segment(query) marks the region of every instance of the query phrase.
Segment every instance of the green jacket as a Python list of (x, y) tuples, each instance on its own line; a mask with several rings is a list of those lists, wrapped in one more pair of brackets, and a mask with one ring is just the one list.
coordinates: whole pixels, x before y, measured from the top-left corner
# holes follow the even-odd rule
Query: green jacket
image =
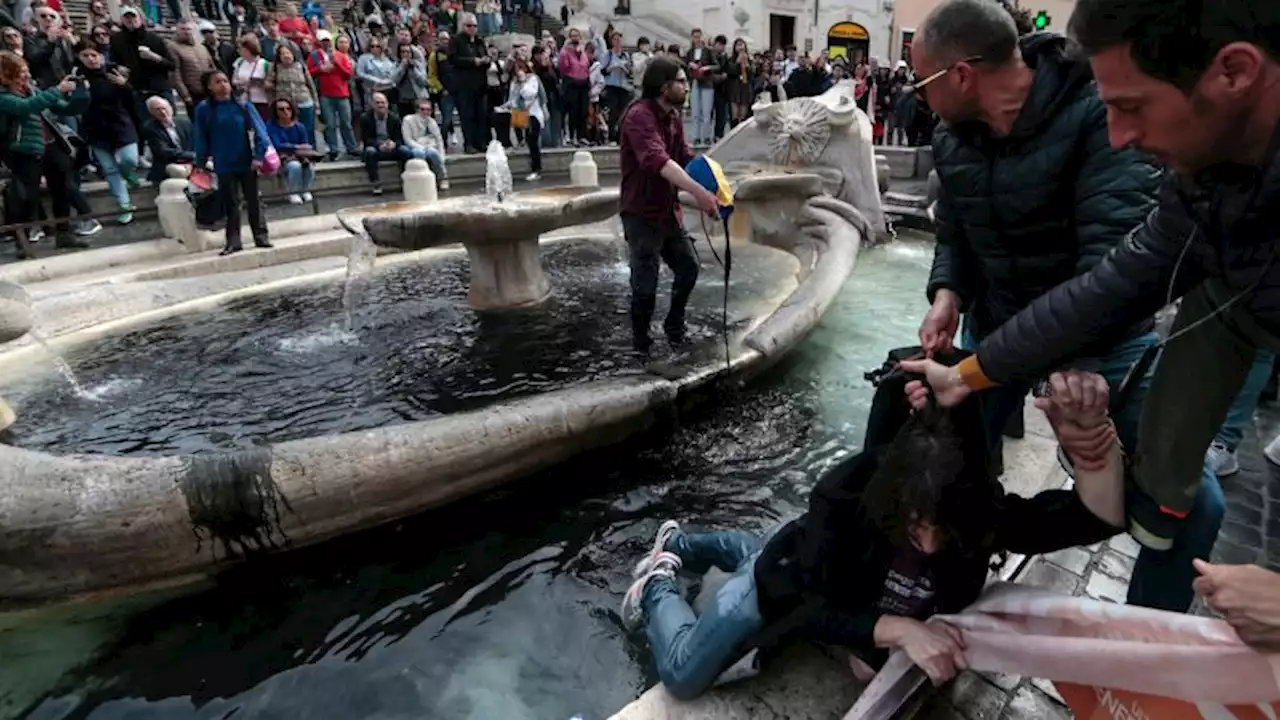
[(76, 115), (82, 109), (74, 96), (65, 96), (56, 88), (43, 89), (25, 97), (13, 93), (7, 89), (0, 88), (0, 134), (6, 153), (15, 153), (35, 157), (43, 157), (45, 145), (45, 135), (41, 115), (45, 111), (64, 116)]

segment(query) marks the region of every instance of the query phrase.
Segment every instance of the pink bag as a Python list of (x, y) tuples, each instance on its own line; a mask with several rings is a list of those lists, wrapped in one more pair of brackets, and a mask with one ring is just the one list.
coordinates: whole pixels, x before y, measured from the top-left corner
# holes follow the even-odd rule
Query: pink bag
[(272, 146), (268, 146), (265, 153), (261, 166), (260, 174), (268, 176), (273, 175), (281, 168), (281, 161), (276, 149)]

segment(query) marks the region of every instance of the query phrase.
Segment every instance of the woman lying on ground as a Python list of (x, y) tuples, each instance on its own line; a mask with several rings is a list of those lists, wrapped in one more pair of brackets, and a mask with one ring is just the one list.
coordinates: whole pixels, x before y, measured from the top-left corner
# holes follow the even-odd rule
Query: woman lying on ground
[[(1123, 458), (1107, 413), (1107, 383), (1098, 375), (1067, 371), (1051, 377), (1052, 395), (1037, 400), (1069, 455), (1107, 456), (1107, 462), (1080, 465), (1074, 490), (1047, 490), (1030, 499), (1006, 494), (988, 469), (976, 403), (942, 411), (932, 404), (923, 385), (900, 376), (878, 388), (863, 451), (825, 476), (813, 490), (808, 512), (766, 540), (740, 531), (684, 533), (674, 521), (663, 522), (652, 550), (636, 567), (637, 580), (624, 597), (621, 614), (629, 628), (647, 618), (646, 630), (662, 682), (677, 699), (692, 699), (708, 689), (720, 674), (753, 649), (771, 650), (782, 641), (808, 640), (847, 648), (854, 673), (865, 681), (895, 647), (902, 649), (936, 683), (944, 683), (965, 667), (961, 634), (943, 623), (924, 623), (932, 614), (957, 613), (977, 599), (987, 579), (993, 553), (1037, 554), (1097, 542), (1120, 531), (1123, 519)], [(700, 618), (681, 597), (676, 572), (704, 573), (712, 566), (732, 574)]]

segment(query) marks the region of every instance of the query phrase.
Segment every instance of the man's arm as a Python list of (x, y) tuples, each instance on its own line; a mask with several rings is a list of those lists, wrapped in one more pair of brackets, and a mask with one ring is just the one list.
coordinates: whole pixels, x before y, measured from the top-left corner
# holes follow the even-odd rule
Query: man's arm
[(1017, 380), (1034, 380), (1082, 347), (1101, 340), (1138, 321), (1148, 317), (1171, 300), (1179, 298), (1203, 279), (1203, 270), (1188, 249), (1198, 231), (1177, 194), (1174, 176), (1168, 177), (1162, 186), (1159, 204), (1142, 225), (1132, 230), (1117, 249), (1102, 258), (1088, 273), (1082, 274), (1044, 294), (982, 341), (978, 352), (955, 367), (967, 387), (977, 389)]
[(1143, 222), (1154, 205), (1160, 186), (1161, 171), (1133, 148), (1116, 151), (1110, 147), (1105, 108), (1099, 99), (1090, 104), (1084, 124), (1083, 147), (1081, 151), (1084, 155), (1075, 185), (1075, 220), (1079, 249), (1075, 274), (1081, 274), (1091, 269), (1110, 251), (1121, 244), (1128, 233)]

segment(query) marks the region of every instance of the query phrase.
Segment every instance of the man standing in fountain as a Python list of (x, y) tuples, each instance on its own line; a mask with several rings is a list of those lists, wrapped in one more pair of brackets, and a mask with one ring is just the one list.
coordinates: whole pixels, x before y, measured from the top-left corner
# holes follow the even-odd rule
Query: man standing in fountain
[(674, 273), (670, 309), (664, 323), (664, 330), (673, 347), (686, 343), (685, 307), (697, 279), (699, 266), (688, 234), (683, 230), (678, 205), (678, 189), (691, 193), (704, 213), (715, 217), (719, 208), (717, 197), (693, 180), (683, 168), (694, 156), (685, 139), (680, 111), (688, 94), (688, 80), (682, 65), (675, 59), (659, 56), (649, 62), (642, 81), (642, 97), (624, 112), (619, 128), (621, 173), (620, 214), (630, 255), (631, 315), (634, 348), (645, 357), (651, 348), (650, 325), (655, 307), (660, 258)]

